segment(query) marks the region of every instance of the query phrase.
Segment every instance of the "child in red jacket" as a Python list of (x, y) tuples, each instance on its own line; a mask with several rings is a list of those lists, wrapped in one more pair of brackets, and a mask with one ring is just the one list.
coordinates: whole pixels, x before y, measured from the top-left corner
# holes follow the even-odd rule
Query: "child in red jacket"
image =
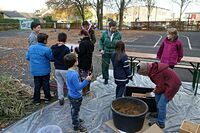
[(154, 90), (153, 91), (155, 94), (155, 98), (157, 106), (157, 111), (158, 113), (157, 120), (158, 121), (149, 123), (150, 126), (154, 124), (155, 122), (160, 128), (164, 128), (165, 126), (166, 112), (166, 108), (167, 104), (175, 95), (178, 91), (181, 85), (181, 81), (177, 74), (171, 69), (170, 69), (168, 65), (163, 63), (153, 62), (155, 63), (140, 63), (137, 68), (138, 75), (139, 74), (146, 76), (150, 76), (149, 77), (153, 83), (155, 83), (156, 86)]
[(167, 36), (162, 43), (162, 44), (159, 49), (157, 53), (157, 58), (159, 58), (161, 63), (165, 63), (169, 65), (169, 67), (173, 69), (175, 67), (173, 66), (177, 64), (177, 62), (180, 62), (183, 56), (183, 46), (181, 41), (178, 37), (178, 32), (176, 28), (169, 28), (167, 31)]

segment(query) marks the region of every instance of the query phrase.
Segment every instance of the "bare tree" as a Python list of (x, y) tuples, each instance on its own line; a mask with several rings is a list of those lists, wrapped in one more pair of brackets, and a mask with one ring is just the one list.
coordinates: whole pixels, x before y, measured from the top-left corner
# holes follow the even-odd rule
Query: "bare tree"
[(177, 4), (180, 8), (179, 21), (181, 21), (181, 18), (183, 13), (191, 2), (193, 1), (191, 0), (172, 0), (173, 3)]
[(45, 3), (49, 6), (48, 7), (55, 9), (58, 8), (67, 8), (73, 5), (77, 8), (78, 11), (80, 16), (81, 16), (83, 22), (85, 19), (85, 8), (88, 4), (89, 6), (89, 4), (88, 0), (49, 0)]
[(98, 26), (97, 24), (98, 28), (99, 29), (103, 29), (103, 10), (104, 0), (93, 0), (91, 1), (91, 5), (92, 5), (94, 9), (96, 9), (97, 18), (98, 22)]
[[(123, 21), (124, 13), (125, 8), (130, 4), (132, 4), (130, 3), (134, 0), (113, 0), (115, 1), (111, 0), (110, 1), (111, 4), (109, 5), (113, 5), (114, 2), (116, 6), (118, 11), (119, 13), (119, 30), (121, 30), (123, 25)], [(113, 7), (114, 9), (115, 7), (115, 6)]]
[(156, 2), (156, 0), (142, 0), (145, 4), (145, 5), (147, 8), (147, 14), (148, 26), (148, 30), (149, 28), (149, 22), (150, 16)]

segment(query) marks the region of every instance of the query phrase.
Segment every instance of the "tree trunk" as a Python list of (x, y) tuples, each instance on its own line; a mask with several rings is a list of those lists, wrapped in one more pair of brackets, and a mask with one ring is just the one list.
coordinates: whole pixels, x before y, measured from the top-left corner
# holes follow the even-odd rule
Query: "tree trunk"
[(103, 6), (104, 0), (100, 0), (100, 28), (102, 31), (103, 27)]
[(121, 30), (123, 25), (123, 16), (124, 12), (121, 8), (120, 10), (119, 15), (119, 30)]
[(182, 10), (183, 6), (182, 3), (180, 9), (179, 21), (181, 21), (182, 14)]
[(81, 5), (75, 4), (76, 8), (77, 8), (80, 15), (82, 19), (83, 22), (85, 19), (85, 14), (84, 13), (85, 9), (84, 11), (85, 6), (83, 5)]
[(147, 18), (148, 20), (147, 27), (148, 29), (148, 31), (150, 26), (149, 23), (150, 16), (149, 14)]
[(124, 10), (125, 6), (124, 8), (125, 4), (125, 1), (123, 0), (121, 0), (119, 14), (119, 30), (121, 30), (123, 25), (123, 20)]
[(105, 0), (97, 0), (96, 11), (97, 15), (98, 25), (97, 24), (98, 29), (102, 30), (103, 28), (103, 1)]
[(97, 22), (98, 20), (97, 25), (98, 29), (100, 29), (100, 9), (99, 0), (97, 0), (96, 10), (97, 18)]
[(148, 19), (147, 27), (148, 31), (150, 27), (149, 21), (151, 12), (151, 8), (153, 7), (149, 6), (148, 7), (147, 21)]

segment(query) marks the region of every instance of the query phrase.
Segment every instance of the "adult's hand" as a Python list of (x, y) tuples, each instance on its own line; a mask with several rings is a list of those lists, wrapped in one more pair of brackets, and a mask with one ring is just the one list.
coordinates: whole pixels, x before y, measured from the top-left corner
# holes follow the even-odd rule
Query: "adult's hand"
[(104, 50), (101, 50), (100, 53), (103, 54), (104, 54)]

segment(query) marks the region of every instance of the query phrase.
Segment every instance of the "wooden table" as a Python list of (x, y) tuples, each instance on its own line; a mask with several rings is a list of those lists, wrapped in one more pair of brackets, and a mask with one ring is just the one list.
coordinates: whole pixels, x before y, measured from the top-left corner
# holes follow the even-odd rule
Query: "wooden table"
[[(192, 57), (184, 56), (181, 61), (181, 63), (187, 64), (188, 66), (192, 66), (193, 71), (189, 69), (193, 76), (192, 87), (195, 92), (195, 96), (197, 93), (198, 85), (200, 77), (200, 57)], [(156, 59), (156, 54), (145, 53), (133, 52), (126, 52), (126, 53), (130, 59), (131, 61), (131, 71), (133, 67), (134, 70), (135, 68), (135, 61), (144, 61), (149, 62), (158, 61), (157, 57)]]

